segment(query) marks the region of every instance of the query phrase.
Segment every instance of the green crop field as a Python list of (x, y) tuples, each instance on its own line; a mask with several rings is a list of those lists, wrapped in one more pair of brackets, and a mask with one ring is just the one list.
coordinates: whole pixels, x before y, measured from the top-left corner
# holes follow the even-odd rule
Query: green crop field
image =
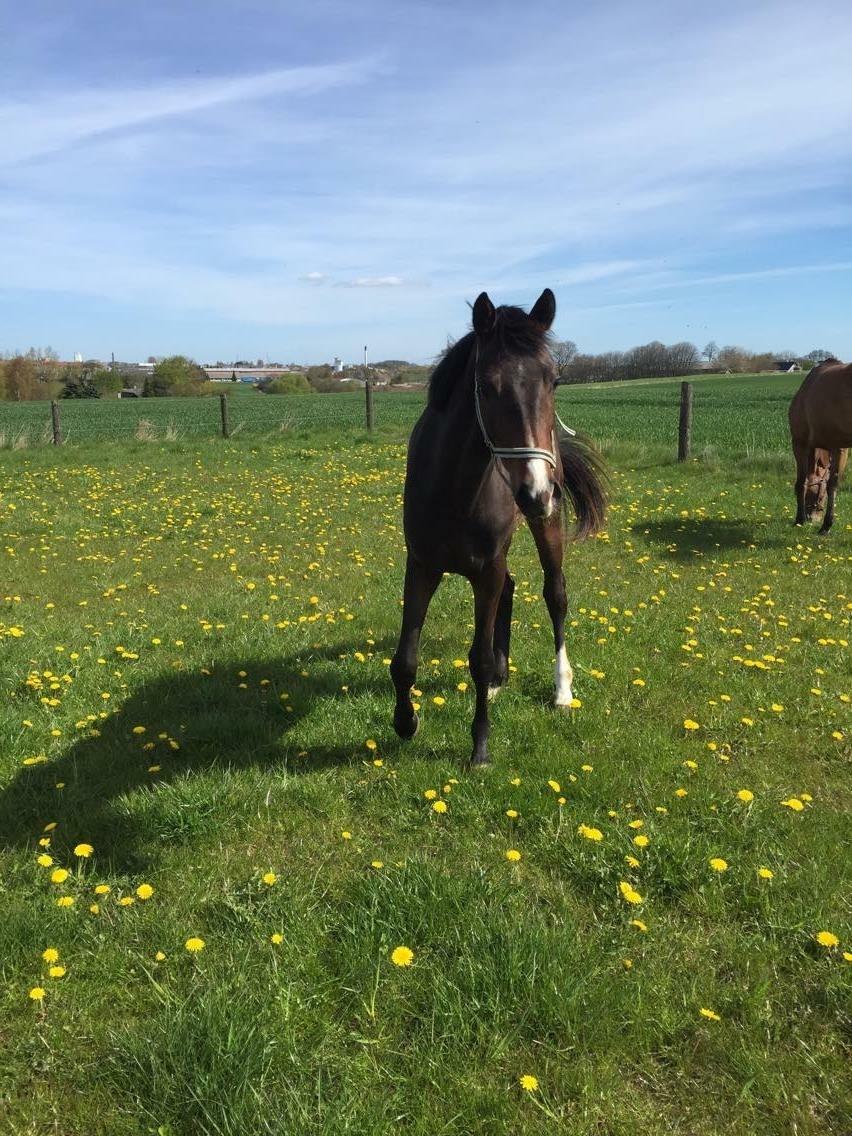
[[(696, 376), (694, 444), (701, 450), (726, 450), (750, 454), (789, 448), (785, 410), (801, 376)], [(679, 396), (677, 380), (624, 382), (559, 388), (559, 412), (570, 423), (602, 441), (649, 444), (676, 445)], [(145, 440), (214, 437), (221, 429), (219, 401), (216, 396), (207, 398), (68, 400), (60, 403), (63, 434), (67, 443), (128, 440), (139, 437)], [(364, 427), (364, 390), (332, 395), (264, 395), (245, 387), (226, 384), (232, 433), (273, 439), (302, 430), (356, 431)], [(14, 403), (0, 401), (0, 448), (47, 443), (51, 439), (49, 406), (44, 402)], [(377, 428), (393, 435), (412, 425), (423, 406), (423, 393), (377, 390), (374, 395)]]
[(400, 518), (405, 436), (420, 396), (379, 394), (377, 435), (360, 433), (361, 396), (241, 397), (232, 406), (236, 437), (218, 440), (216, 401), (63, 404), (69, 446), (39, 445), (46, 406), (0, 404), (0, 847), (0, 1132), (23, 1136), (340, 1136), (536, 1133), (669, 1136), (845, 1136), (852, 1130), (850, 841), (852, 505), (842, 492), (832, 535), (794, 528), (785, 410), (796, 379), (696, 379), (694, 460), (675, 465), (678, 384), (634, 384), (560, 391), (561, 416), (602, 443), (614, 476), (608, 531), (570, 551), (566, 562), (577, 707), (565, 714), (550, 706), (553, 651), (532, 540), (520, 530), (509, 559), (516, 583), (510, 684), (492, 707), (492, 767), (467, 770), (472, 699), (465, 665), (473, 615), (468, 584), (447, 578), (426, 621), (416, 693), (423, 728), (408, 745), (393, 736), (388, 663), (398, 630), (404, 552)]

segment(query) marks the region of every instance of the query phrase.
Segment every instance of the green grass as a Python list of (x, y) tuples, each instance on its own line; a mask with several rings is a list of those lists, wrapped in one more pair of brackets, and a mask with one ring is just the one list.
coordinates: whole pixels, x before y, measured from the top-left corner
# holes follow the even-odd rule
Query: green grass
[[(566, 716), (550, 707), (552, 648), (533, 543), (522, 530), (510, 556), (517, 584), (511, 683), (493, 706), (492, 769), (467, 771), (471, 691), (460, 691), (473, 618), (468, 585), (448, 578), (434, 600), (420, 653), (421, 733), (406, 746), (393, 737), (387, 665), (398, 629), (403, 561), (400, 508), (405, 430), (388, 422), (377, 439), (301, 427), (222, 440), (95, 443), (0, 453), (0, 840), (5, 850), (0, 886), (0, 1111), (2, 1132), (69, 1136), (434, 1133), (846, 1134), (852, 1126), (848, 1045), (851, 932), (849, 839), (851, 528), (847, 501), (828, 540), (792, 527), (791, 469), (783, 434), (789, 379), (696, 382), (696, 461), (672, 465), (678, 393), (669, 385), (564, 391), (564, 417), (604, 441), (614, 472), (614, 506), (606, 535), (569, 551), (570, 649), (581, 706)], [(45, 948), (57, 948), (66, 976), (46, 978)], [(388, 955), (399, 944), (415, 951), (412, 967), (394, 967)], [(38, 841), (50, 823), (49, 868), (38, 865)], [(152, 898), (121, 906), (142, 882), (154, 886)], [(620, 897), (621, 880), (642, 894), (637, 907)], [(600, 843), (577, 835), (580, 823), (601, 829)], [(449, 804), (444, 816), (431, 810), (427, 789)], [(839, 936), (837, 949), (815, 942), (823, 929)], [(207, 944), (196, 957), (183, 948), (191, 935)], [(538, 1092), (520, 1089), (521, 1074), (537, 1076)], [(78, 841), (95, 847), (90, 860), (73, 855)], [(50, 883), (55, 866), (70, 868), (67, 881)]]
[[(798, 375), (695, 376), (694, 443), (695, 451), (707, 455), (725, 450), (750, 454), (789, 448), (786, 408), (801, 379)], [(635, 381), (559, 388), (558, 409), (567, 422), (601, 440), (630, 444), (635, 457), (645, 451), (634, 444), (676, 446), (680, 380)], [(71, 444), (134, 439), (140, 433), (146, 440), (214, 438), (221, 430), (219, 401), (217, 396), (208, 398), (71, 400), (59, 403), (64, 440)], [(364, 390), (332, 395), (265, 396), (243, 385), (222, 384), (229, 397), (231, 430), (237, 438), (242, 434), (270, 441), (302, 431), (359, 432), (365, 423)], [(47, 403), (13, 403), (0, 401), (0, 448), (33, 446), (50, 442), (50, 412)], [(416, 420), (424, 403), (424, 393), (377, 390), (374, 394), (376, 425), (386, 436), (397, 437)]]

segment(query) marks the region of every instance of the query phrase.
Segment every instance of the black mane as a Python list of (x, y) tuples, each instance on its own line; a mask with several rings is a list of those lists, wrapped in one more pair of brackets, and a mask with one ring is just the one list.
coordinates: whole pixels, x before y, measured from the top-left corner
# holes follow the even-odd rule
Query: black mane
[[(496, 317), (494, 329), (490, 338), (500, 355), (510, 355), (531, 357), (539, 355), (548, 342), (547, 334), (520, 307), (504, 305), (496, 309)], [(475, 341), (475, 333), (471, 331), (447, 348), (430, 376), (428, 392), (428, 404), (438, 409), (446, 407), (454, 387), (466, 368)]]

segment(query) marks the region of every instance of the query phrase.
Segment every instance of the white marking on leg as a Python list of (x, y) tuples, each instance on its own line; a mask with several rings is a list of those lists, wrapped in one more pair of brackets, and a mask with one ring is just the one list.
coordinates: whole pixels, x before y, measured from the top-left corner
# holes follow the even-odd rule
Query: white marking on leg
[(555, 705), (562, 707), (569, 706), (573, 699), (572, 685), (573, 679), (573, 671), (567, 656), (567, 652), (564, 644), (557, 655), (555, 670)]

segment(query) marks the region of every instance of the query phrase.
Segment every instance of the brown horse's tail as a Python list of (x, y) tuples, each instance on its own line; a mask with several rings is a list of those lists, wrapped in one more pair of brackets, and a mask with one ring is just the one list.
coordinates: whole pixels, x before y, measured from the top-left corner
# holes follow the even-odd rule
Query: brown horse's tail
[(566, 495), (570, 500), (576, 516), (574, 539), (581, 540), (594, 535), (603, 529), (606, 519), (609, 480), (607, 469), (600, 454), (590, 441), (578, 435), (570, 436), (563, 434), (558, 441), (563, 472), (563, 484)]

